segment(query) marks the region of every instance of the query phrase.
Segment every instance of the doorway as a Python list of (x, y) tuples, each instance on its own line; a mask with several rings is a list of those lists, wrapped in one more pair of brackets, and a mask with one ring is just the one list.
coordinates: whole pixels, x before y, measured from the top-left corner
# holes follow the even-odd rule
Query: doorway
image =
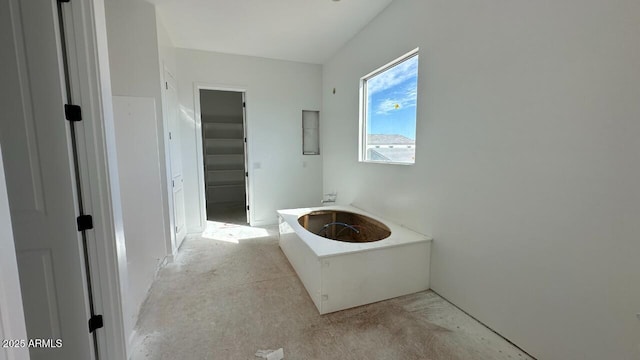
[(245, 92), (235, 91), (199, 89), (203, 157), (206, 211), (206, 220), (209, 221), (245, 224), (249, 222), (247, 153), (245, 107)]

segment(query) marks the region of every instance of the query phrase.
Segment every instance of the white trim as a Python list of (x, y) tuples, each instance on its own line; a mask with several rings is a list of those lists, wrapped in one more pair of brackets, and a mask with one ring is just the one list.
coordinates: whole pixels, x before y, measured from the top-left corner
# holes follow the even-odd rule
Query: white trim
[(415, 48), (415, 49), (378, 68), (364, 76), (360, 78), (359, 85), (359, 120), (358, 161), (364, 163), (372, 163), (398, 165), (415, 165), (415, 158), (413, 162), (403, 162), (381, 161), (367, 160), (367, 123), (368, 122), (366, 109), (367, 105), (367, 90), (366, 83), (369, 79), (386, 71), (416, 56), (419, 56), (419, 48)]
[(89, 239), (90, 265), (94, 287), (95, 312), (103, 315), (105, 328), (97, 330), (100, 359), (127, 359), (125, 327), (129, 309), (124, 307), (128, 283), (126, 257), (119, 186), (111, 93), (104, 0), (78, 0), (65, 5), (65, 16), (69, 48), (70, 72), (74, 102), (82, 106), (83, 120), (77, 126), (78, 146), (82, 187), (86, 210), (94, 219), (94, 228)]
[(358, 161), (362, 162), (366, 156), (366, 143), (365, 139), (366, 133), (366, 105), (364, 100), (367, 96), (366, 92), (365, 82), (362, 77), (359, 82), (359, 107), (358, 122), (359, 126), (358, 131)]
[[(195, 123), (195, 130), (197, 165), (198, 186), (200, 213), (200, 227), (199, 232), (204, 231), (206, 226), (206, 191), (204, 175), (204, 165), (203, 146), (200, 101), (200, 90), (210, 90), (240, 92), (244, 94), (244, 101), (248, 104), (249, 94), (248, 87), (223, 84), (214, 84), (210, 83), (194, 82), (194, 101)], [(247, 140), (245, 158), (245, 171), (249, 173), (247, 180), (247, 194), (249, 201), (248, 205), (250, 210), (249, 213), (248, 223), (252, 226), (256, 226), (254, 221), (253, 186), (253, 177), (249, 166), (251, 155), (251, 140), (248, 129), (248, 115), (245, 107), (244, 116), (244, 130)]]
[(258, 227), (267, 226), (277, 225), (277, 217), (272, 218), (274, 219), (268, 220), (255, 220), (251, 221), (250, 226), (254, 227)]
[(172, 171), (169, 133), (168, 116), (166, 92), (166, 82), (168, 81), (165, 74), (169, 74), (173, 79), (176, 86), (176, 97), (178, 97), (177, 80), (175, 76), (162, 60), (161, 83), (161, 99), (163, 112), (162, 117), (163, 128), (162, 135), (164, 139), (164, 150), (166, 186), (169, 223), (169, 236), (165, 244), (165, 252), (168, 257), (167, 263), (172, 262), (178, 252), (178, 249), (175, 228), (174, 196), (172, 187), (170, 186), (172, 179)]
[(361, 80), (366, 80), (387, 70), (399, 64), (408, 60), (414, 56), (418, 55), (419, 51), (419, 48), (415, 48), (415, 49), (399, 57), (380, 67), (369, 73), (361, 78)]

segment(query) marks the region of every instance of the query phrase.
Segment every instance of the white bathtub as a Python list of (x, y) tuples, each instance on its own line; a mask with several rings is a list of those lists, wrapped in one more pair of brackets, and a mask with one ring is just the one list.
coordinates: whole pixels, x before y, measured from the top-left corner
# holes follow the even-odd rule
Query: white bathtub
[[(351, 206), (324, 206), (326, 207), (278, 210), (280, 238), (279, 245), (304, 285), (320, 314), (324, 314), (417, 292), (429, 289), (430, 251), (431, 239), (424, 235), (415, 232)], [(350, 212), (370, 217), (386, 225), (391, 232), (390, 236), (380, 241), (360, 243), (342, 242), (328, 239), (308, 231), (298, 222), (298, 218), (312, 211), (333, 210)]]

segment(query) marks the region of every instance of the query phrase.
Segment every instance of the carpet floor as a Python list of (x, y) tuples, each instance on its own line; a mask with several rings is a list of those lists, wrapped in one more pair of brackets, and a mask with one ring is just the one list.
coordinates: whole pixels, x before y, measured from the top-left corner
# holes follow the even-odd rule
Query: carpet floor
[(321, 316), (278, 245), (277, 227), (257, 228), (235, 224), (210, 222), (203, 235), (186, 239), (176, 259), (161, 270), (141, 309), (134, 333), (131, 359), (199, 360), (203, 359), (260, 359), (254, 355), (259, 350), (284, 348), (284, 360), (301, 359), (430, 359), (435, 360), (532, 359), (523, 352), (431, 291), (427, 291)]

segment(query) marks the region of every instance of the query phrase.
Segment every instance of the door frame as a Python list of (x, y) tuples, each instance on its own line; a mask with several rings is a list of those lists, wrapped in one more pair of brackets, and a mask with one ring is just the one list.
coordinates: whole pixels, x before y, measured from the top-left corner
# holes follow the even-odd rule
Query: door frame
[(93, 216), (94, 230), (90, 231), (89, 252), (89, 265), (93, 279), (95, 312), (103, 315), (105, 327), (97, 330), (99, 355), (101, 359), (128, 359), (127, 341), (125, 337), (125, 325), (130, 310), (125, 306), (128, 284), (126, 250), (123, 226), (118, 175), (111, 92), (105, 8), (103, 0), (79, 0), (63, 4), (68, 51), (71, 86), (74, 102), (82, 107), (83, 121), (77, 123), (76, 131), (80, 172), (80, 179), (86, 211)]
[[(170, 236), (166, 240), (166, 252), (168, 254), (167, 262), (171, 261), (177, 254), (180, 245), (177, 240), (177, 234), (175, 230), (176, 219), (175, 218), (175, 208), (173, 188), (171, 185), (173, 179), (171, 159), (171, 151), (168, 116), (168, 107), (167, 109), (168, 100), (166, 94), (165, 82), (168, 82), (167, 74), (173, 78), (175, 84), (176, 97), (178, 97), (178, 88), (177, 79), (174, 73), (162, 62), (161, 80), (162, 88), (161, 94), (163, 115), (162, 114), (164, 145), (164, 155), (166, 174), (166, 191), (168, 208), (169, 232)], [(179, 123), (179, 113), (177, 113), (177, 120)], [(179, 106), (179, 97), (177, 100)], [(179, 136), (178, 133), (173, 135)], [(184, 177), (184, 168), (183, 175)]]
[(200, 231), (205, 231), (207, 219), (206, 210), (206, 183), (204, 173), (204, 159), (201, 116), (200, 95), (200, 90), (211, 90), (218, 91), (239, 92), (243, 94), (243, 100), (245, 103), (243, 110), (243, 124), (244, 136), (246, 140), (245, 147), (245, 171), (248, 175), (246, 176), (245, 187), (246, 205), (250, 208), (247, 212), (247, 223), (251, 224), (254, 217), (254, 206), (252, 202), (254, 197), (252, 193), (253, 185), (252, 181), (253, 175), (249, 165), (251, 156), (250, 149), (251, 145), (248, 127), (249, 122), (246, 104), (249, 96), (249, 92), (247, 86), (239, 86), (224, 84), (194, 82), (194, 89), (195, 134), (198, 170), (197, 168), (200, 215)]
[[(128, 352), (125, 325), (129, 315), (126, 298), (128, 286), (126, 248), (124, 236), (118, 175), (110, 79), (105, 7), (104, 0), (79, 0), (63, 4), (65, 30), (71, 89), (75, 105), (81, 106), (83, 120), (75, 125), (78, 149), (79, 177), (86, 212), (92, 215), (94, 228), (88, 232), (88, 264), (92, 277), (95, 313), (102, 315), (105, 326), (96, 330), (100, 359), (128, 359)], [(24, 47), (19, 0), (8, 0), (16, 46)]]

